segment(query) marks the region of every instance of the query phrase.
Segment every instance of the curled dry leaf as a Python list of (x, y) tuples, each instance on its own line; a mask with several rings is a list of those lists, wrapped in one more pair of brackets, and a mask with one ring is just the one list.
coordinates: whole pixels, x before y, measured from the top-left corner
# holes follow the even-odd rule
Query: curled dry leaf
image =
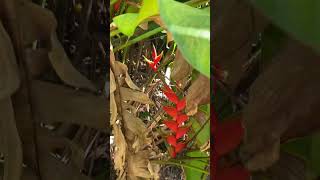
[(273, 164), (279, 156), (280, 149), (279, 148), (280, 140), (307, 135), (320, 129), (320, 121), (317, 120), (319, 116), (320, 96), (318, 92), (320, 92), (320, 84), (317, 82), (320, 75), (320, 65), (319, 56), (311, 49), (295, 41), (289, 41), (287, 45), (272, 61), (273, 62), (256, 80), (251, 88), (249, 102), (244, 112), (244, 123), (246, 131), (244, 141), (243, 153), (247, 157), (251, 157), (247, 165), (252, 169), (259, 169), (266, 168)]
[(50, 66), (48, 54), (48, 50), (43, 48), (39, 48), (41, 49), (32, 50), (34, 49), (26, 49), (25, 52), (26, 63), (28, 67), (28, 69), (32, 77), (34, 77), (34, 78), (42, 74), (47, 71)]
[(40, 6), (30, 1), (22, 0), (14, 0), (18, 3), (16, 4), (17, 8), (17, 11), (16, 11), (19, 19), (20, 27), (23, 27), (23, 31), (20, 31), (23, 33), (22, 38), (23, 36), (24, 45), (29, 45), (35, 41), (36, 40), (49, 40), (52, 33), (55, 32), (57, 26), (57, 22), (55, 18), (53, 13), (47, 9), (43, 8)]
[(114, 125), (113, 128), (114, 138), (116, 149), (115, 148), (114, 161), (114, 167), (117, 171), (118, 177), (120, 179), (125, 177), (126, 176), (125, 171), (125, 163), (126, 157), (127, 145), (126, 140), (120, 128), (120, 126)]
[(135, 90), (128, 88), (122, 87), (120, 88), (121, 96), (122, 100), (125, 101), (134, 101), (139, 102), (145, 104), (154, 104), (153, 101), (150, 100), (147, 94), (144, 93), (140, 91)]
[[(110, 49), (111, 78), (110, 77), (111, 89), (110, 93), (111, 99), (111, 105), (112, 117), (111, 124), (113, 128), (113, 133), (116, 140), (119, 140), (115, 144), (117, 153), (114, 154), (115, 168), (119, 179), (128, 179), (149, 178), (155, 177), (158, 172), (153, 168), (150, 169), (149, 157), (152, 151), (142, 151), (143, 147), (150, 145), (152, 141), (148, 136), (146, 125), (143, 121), (136, 116), (137, 107), (128, 102), (132, 101), (147, 104), (154, 104), (149, 98), (148, 95), (140, 91), (140, 90), (132, 81), (128, 73), (128, 69), (126, 65), (120, 62), (116, 61), (111, 47)], [(120, 120), (115, 123), (116, 119)], [(122, 144), (126, 142), (126, 145)]]
[[(130, 153), (128, 159), (128, 179), (138, 179), (137, 177), (150, 179), (151, 178), (156, 178), (153, 176), (158, 176), (156, 175), (159, 174), (154, 172), (155, 168), (152, 168), (150, 172), (150, 167), (148, 157), (144, 157), (148, 154), (150, 154), (150, 152), (148, 151), (141, 151), (139, 152), (134, 154)], [(152, 174), (150, 173), (151, 171), (152, 173)]]
[[(201, 105), (206, 104), (210, 102), (210, 80), (209, 78), (205, 76), (200, 74), (196, 80), (193, 83), (188, 90), (188, 92), (186, 96), (186, 100), (187, 104), (186, 107), (186, 111), (188, 116), (191, 116), (197, 113), (198, 109), (198, 106)], [(201, 88), (201, 92), (200, 90)]]
[(184, 88), (187, 84), (189, 77), (192, 72), (192, 68), (190, 64), (186, 61), (179, 49), (176, 52), (175, 58), (173, 62), (173, 66), (171, 74), (171, 78), (179, 84), (181, 84), (181, 88)]
[(108, 104), (106, 104), (106, 98), (96, 96), (91, 94), (91, 93), (76, 91), (70, 88), (36, 80), (35, 79), (32, 83), (33, 102), (36, 110), (35, 114), (38, 119), (39, 120), (50, 123), (55, 122), (66, 122), (84, 125), (95, 128), (103, 130), (107, 129), (106, 117), (108, 117)]
[(4, 174), (3, 176), (4, 180), (20, 180), (20, 179), (22, 172), (22, 147), (21, 142), (16, 125), (11, 99), (10, 97), (6, 97), (8, 98), (4, 98), (0, 99), (0, 112), (1, 116), (0, 127), (1, 138), (2, 140), (0, 145), (0, 149), (4, 154), (4, 160), (5, 158), (4, 167)]
[(65, 52), (63, 47), (61, 43), (59, 41), (55, 32), (51, 36), (51, 50), (49, 53), (49, 58), (52, 66), (58, 75), (61, 79), (63, 81), (67, 84), (74, 87), (87, 89), (92, 91), (96, 91), (96, 87), (84, 76), (78, 71), (74, 68), (70, 61), (70, 60)]
[(17, 63), (16, 64), (16, 59), (12, 44), (10, 40), (10, 38), (2, 25), (1, 20), (0, 23), (0, 99), (2, 99), (11, 95), (16, 91), (19, 86), (20, 82)]

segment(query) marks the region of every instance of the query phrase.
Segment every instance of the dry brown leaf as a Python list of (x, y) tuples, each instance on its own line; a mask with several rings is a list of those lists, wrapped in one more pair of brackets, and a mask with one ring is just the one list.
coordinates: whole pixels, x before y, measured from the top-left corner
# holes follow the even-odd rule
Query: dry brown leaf
[(125, 81), (130, 88), (136, 90), (140, 90), (140, 88), (135, 85), (131, 79), (128, 73), (128, 69), (126, 65), (118, 61), (115, 61), (115, 64), (117, 73), (114, 72), (116, 76), (117, 75), (125, 75)]
[(210, 102), (210, 80), (209, 78), (205, 76), (200, 74), (198, 77), (192, 84), (188, 90), (188, 92), (186, 96), (186, 103), (187, 101), (186, 109), (187, 115), (191, 116), (197, 113), (198, 106), (201, 105), (206, 104)]
[(179, 49), (176, 52), (175, 59), (173, 63), (173, 66), (171, 74), (171, 78), (178, 83), (181, 84), (181, 88), (184, 88), (186, 85), (188, 81), (189, 77), (192, 72), (192, 68), (190, 64), (186, 61)]
[(1, 131), (0, 131), (2, 138), (3, 142), (0, 145), (2, 148), (4, 155), (4, 161), (5, 159), (4, 166), (4, 180), (20, 180), (22, 173), (22, 147), (19, 135), (16, 126), (12, 104), (10, 96), (6, 98), (4, 98), (0, 99), (0, 109), (1, 119), (0, 123)]
[(89, 80), (78, 71), (74, 68), (70, 61), (70, 60), (65, 52), (63, 47), (59, 41), (55, 32), (51, 36), (51, 50), (49, 53), (49, 58), (52, 66), (58, 75), (61, 79), (63, 81), (67, 84), (74, 87), (88, 89), (92, 91), (96, 91), (96, 87), (94, 86), (90, 80)]
[(147, 156), (145, 156), (151, 152), (145, 151), (140, 151), (139, 153), (133, 154), (128, 154), (128, 176), (130, 180), (132, 176), (133, 177), (150, 178), (152, 178), (152, 176), (149, 170), (148, 169), (148, 165), (149, 161)]
[(154, 104), (153, 101), (150, 100), (147, 94), (139, 91), (128, 88), (122, 87), (120, 89), (121, 97), (123, 101), (134, 101), (139, 102), (145, 104)]
[(47, 9), (43, 8), (40, 6), (30, 1), (22, 0), (15, 0), (17, 3), (17, 11), (16, 11), (18, 16), (20, 25), (23, 29), (22, 34), (23, 32), (22, 38), (23, 36), (24, 45), (29, 45), (35, 41), (36, 40), (49, 40), (52, 33), (55, 32), (57, 26), (57, 22), (55, 18), (53, 13)]
[(26, 63), (28, 67), (29, 73), (30, 71), (31, 76), (36, 77), (42, 74), (48, 70), (50, 66), (48, 55), (48, 50), (43, 48), (39, 49), (35, 49), (37, 50), (30, 49), (26, 49), (25, 52)]
[[(256, 80), (253, 84), (250, 90), (250, 95), (249, 102), (244, 112), (244, 122), (246, 133), (244, 140), (244, 146), (242, 151), (245, 156), (252, 157), (248, 163), (250, 167), (254, 165), (253, 170), (262, 167), (268, 167), (275, 163), (276, 159), (279, 155), (280, 151), (278, 144), (280, 140), (307, 135), (320, 129), (320, 122), (317, 120), (319, 116), (320, 96), (318, 92), (320, 92), (320, 84), (317, 82), (320, 75), (320, 65), (319, 56), (311, 49), (295, 41), (289, 41), (287, 45), (272, 61), (273, 62)], [(266, 158), (259, 158), (264, 156)]]
[(127, 148), (127, 144), (124, 136), (120, 128), (120, 126), (115, 125), (113, 126), (113, 130), (115, 145), (114, 162), (114, 169), (118, 171), (117, 173), (119, 178), (121, 179), (121, 178), (126, 176), (125, 169), (126, 164), (125, 166)]
[(35, 113), (39, 120), (46, 122), (66, 122), (84, 125), (102, 130), (107, 129), (108, 108), (108, 104), (106, 98), (102, 97), (95, 96), (90, 93), (78, 91), (63, 86), (41, 81), (32, 81), (32, 85), (33, 101), (35, 109)]
[(144, 22), (140, 24), (139, 27), (144, 30), (148, 30), (148, 22)]
[(16, 91), (19, 86), (20, 82), (18, 68), (15, 55), (12, 44), (10, 38), (2, 25), (1, 20), (0, 23), (0, 99), (2, 99), (11, 95)]

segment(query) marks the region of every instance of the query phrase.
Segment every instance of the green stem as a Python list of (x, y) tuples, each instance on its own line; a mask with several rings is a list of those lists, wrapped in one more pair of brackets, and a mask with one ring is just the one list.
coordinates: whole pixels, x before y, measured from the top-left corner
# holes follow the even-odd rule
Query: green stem
[(118, 51), (129, 46), (138, 42), (145, 39), (162, 31), (164, 29), (161, 27), (157, 27), (159, 28), (156, 28), (141, 35), (131, 40), (130, 40), (125, 44), (118, 47), (114, 49), (114, 52)]
[(152, 160), (149, 162), (160, 164), (169, 164), (173, 165), (182, 166), (186, 168), (188, 168), (202, 173), (205, 174), (209, 175), (209, 172), (204, 170), (197, 167), (182, 163), (179, 162), (169, 161), (153, 160)]

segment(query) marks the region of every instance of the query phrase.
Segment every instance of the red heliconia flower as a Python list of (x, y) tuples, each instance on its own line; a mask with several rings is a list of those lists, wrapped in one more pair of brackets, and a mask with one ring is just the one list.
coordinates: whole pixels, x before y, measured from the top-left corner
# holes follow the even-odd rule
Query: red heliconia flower
[(118, 0), (114, 5), (114, 11), (117, 12), (119, 10), (120, 6), (122, 0)]
[(181, 142), (177, 143), (177, 145), (175, 147), (175, 152), (177, 153), (181, 152), (185, 147), (186, 145), (187, 144)]
[(186, 105), (186, 101), (184, 97), (182, 100), (181, 100), (177, 103), (176, 104), (177, 111), (180, 111), (184, 109)]
[(178, 127), (178, 123), (174, 121), (168, 120), (163, 121), (163, 123), (170, 129), (175, 132), (177, 132)]
[(156, 51), (156, 49), (154, 45), (153, 46), (152, 57), (153, 61), (148, 60), (146, 57), (144, 57), (147, 62), (149, 65), (153, 70), (154, 71), (156, 72), (157, 70), (157, 66), (161, 59), (163, 54), (163, 51), (158, 55)]
[(176, 104), (180, 101), (179, 100), (178, 97), (175, 93), (169, 86), (165, 85), (165, 87), (163, 91), (163, 92), (170, 101)]
[(187, 121), (189, 117), (187, 115), (183, 114), (179, 115), (178, 115), (176, 119), (176, 120), (178, 124), (179, 125), (180, 125), (186, 121), (186, 119)]
[(176, 119), (176, 118), (178, 114), (178, 110), (177, 112), (176, 108), (167, 106), (164, 106), (163, 109), (165, 112), (175, 119)]
[(246, 169), (243, 167), (239, 165), (236, 165), (236, 166), (225, 168), (219, 169), (217, 172), (216, 180), (249, 180), (250, 178), (250, 172)]
[(175, 147), (177, 144), (176, 140), (177, 142), (177, 140), (175, 136), (171, 135), (167, 137), (167, 142), (171, 145)]
[(216, 135), (215, 137), (217, 142), (215, 148), (217, 155), (217, 157), (220, 157), (232, 151), (240, 144), (244, 134), (244, 130), (242, 126), (242, 124), (240, 120), (229, 120), (221, 123), (218, 123), (216, 129)]
[(178, 128), (177, 132), (176, 133), (176, 137), (174, 138), (178, 139), (182, 137), (188, 132), (189, 128), (190, 127), (185, 127), (183, 128)]

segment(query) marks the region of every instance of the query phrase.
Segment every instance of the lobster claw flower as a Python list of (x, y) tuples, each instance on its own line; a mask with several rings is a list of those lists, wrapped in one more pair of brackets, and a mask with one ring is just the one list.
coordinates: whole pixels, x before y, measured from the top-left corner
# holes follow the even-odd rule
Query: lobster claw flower
[(163, 51), (158, 55), (156, 51), (156, 49), (154, 45), (153, 46), (152, 57), (153, 61), (151, 61), (144, 56), (145, 61), (148, 63), (150, 68), (154, 70), (152, 71), (155, 71), (156, 73), (158, 64), (159, 63), (163, 55)]

